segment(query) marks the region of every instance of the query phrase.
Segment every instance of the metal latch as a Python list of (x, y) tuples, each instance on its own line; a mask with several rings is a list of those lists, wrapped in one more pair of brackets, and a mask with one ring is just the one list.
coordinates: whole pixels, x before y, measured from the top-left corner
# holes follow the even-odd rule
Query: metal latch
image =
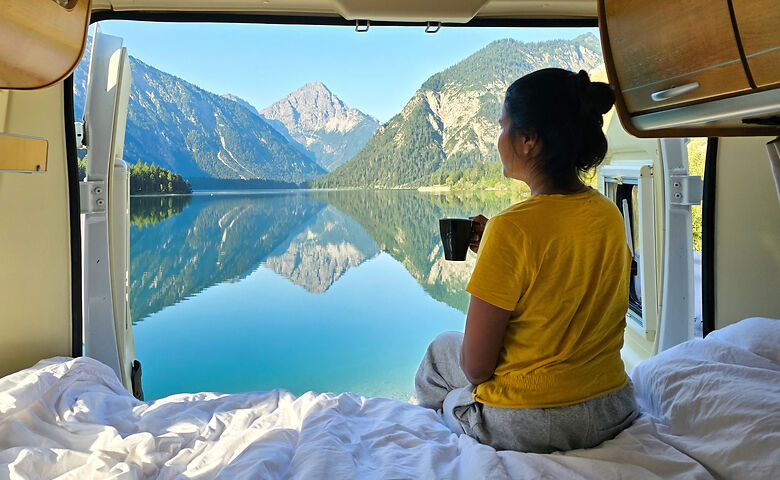
[(359, 19), (356, 19), (355, 24), (355, 30), (356, 32), (363, 33), (367, 32), (370, 28), (370, 20), (364, 20), (365, 23), (360, 23), (363, 22)]
[(441, 22), (434, 22), (428, 21), (426, 25), (425, 32), (426, 33), (432, 34), (436, 33), (440, 30), (441, 26)]
[(81, 212), (83, 214), (102, 212), (106, 212), (106, 185), (105, 181), (83, 181), (79, 183)]
[(613, 176), (615, 177), (611, 177), (612, 181), (613, 181), (619, 185), (622, 185), (624, 182), (624, 177), (622, 176)]
[(81, 122), (75, 122), (74, 127), (75, 127), (76, 147), (78, 149), (85, 149), (88, 145), (86, 134), (85, 123)]
[(697, 205), (701, 203), (703, 196), (703, 183), (701, 177), (694, 175), (670, 175), (670, 203), (680, 205)]

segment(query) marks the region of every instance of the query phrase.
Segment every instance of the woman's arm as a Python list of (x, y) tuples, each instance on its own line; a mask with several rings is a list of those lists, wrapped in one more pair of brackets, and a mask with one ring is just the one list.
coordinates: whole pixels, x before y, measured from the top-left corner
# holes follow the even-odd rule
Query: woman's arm
[(496, 368), (506, 329), (512, 312), (495, 306), (472, 295), (467, 316), (463, 343), (460, 358), (461, 368), (470, 382), (475, 385), (479, 384), (489, 379), (493, 374)]

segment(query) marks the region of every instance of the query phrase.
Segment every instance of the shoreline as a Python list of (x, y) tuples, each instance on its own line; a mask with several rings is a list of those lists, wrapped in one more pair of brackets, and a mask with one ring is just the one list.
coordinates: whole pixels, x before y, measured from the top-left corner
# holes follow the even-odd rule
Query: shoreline
[(421, 192), (432, 193), (450, 192), (453, 189), (449, 186), (445, 185), (435, 185), (431, 186), (422, 186), (417, 188), (417, 191)]
[(195, 190), (191, 193), (147, 193), (131, 194), (130, 198), (165, 197), (182, 197), (187, 196), (224, 195), (288, 193), (331, 192), (362, 191), (376, 191), (380, 190), (393, 191), (403, 190), (437, 194), (448, 193), (483, 192), (498, 192), (511, 193), (512, 189), (496, 188), (455, 188), (445, 185), (437, 185), (433, 186), (409, 187), (357, 187), (335, 188), (290, 188), (226, 189), (204, 190)]

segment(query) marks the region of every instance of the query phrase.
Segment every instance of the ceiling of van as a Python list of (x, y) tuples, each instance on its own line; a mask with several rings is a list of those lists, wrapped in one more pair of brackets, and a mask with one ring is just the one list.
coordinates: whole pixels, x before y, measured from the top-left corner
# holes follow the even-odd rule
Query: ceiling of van
[(273, 14), (307, 16), (340, 16), (348, 20), (366, 19), (378, 21), (466, 23), (473, 18), (493, 19), (574, 18), (581, 19), (586, 18), (595, 19), (597, 15), (597, 0), (549, 0), (543, 1), (521, 0), (93, 0), (93, 12), (111, 10), (117, 11), (168, 12), (215, 12)]

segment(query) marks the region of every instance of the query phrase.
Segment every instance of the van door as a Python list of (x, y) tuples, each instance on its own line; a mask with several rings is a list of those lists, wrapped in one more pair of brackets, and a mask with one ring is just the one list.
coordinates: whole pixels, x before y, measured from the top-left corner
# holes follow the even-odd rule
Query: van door
[(104, 34), (96, 28), (93, 36), (83, 123), (83, 144), (88, 148), (86, 178), (81, 184), (82, 231), (83, 245), (83, 277), (85, 354), (104, 363), (112, 368), (125, 386), (140, 398), (140, 364), (135, 360), (131, 321), (128, 303), (129, 267), (129, 173), (127, 165), (122, 159), (127, 111), (131, 78), (127, 51), (121, 38)]

